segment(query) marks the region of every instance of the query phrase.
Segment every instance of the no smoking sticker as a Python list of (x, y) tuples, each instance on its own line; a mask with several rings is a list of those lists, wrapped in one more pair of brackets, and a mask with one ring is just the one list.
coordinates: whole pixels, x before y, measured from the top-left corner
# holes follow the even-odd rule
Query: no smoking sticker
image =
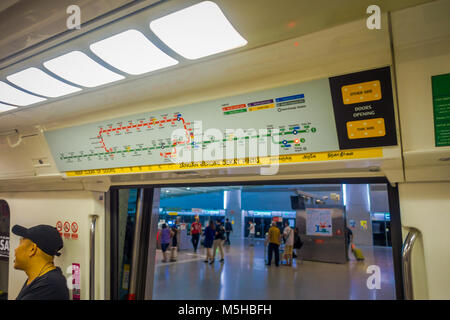
[(78, 239), (78, 233), (77, 235), (78, 228), (78, 224), (75, 222), (73, 222), (71, 226), (72, 233), (71, 238), (74, 239)]
[(69, 232), (70, 230), (70, 223), (66, 221), (64, 224), (64, 230), (65, 232)]
[(60, 234), (65, 239), (78, 239), (78, 234), (79, 226), (77, 222), (73, 221), (74, 222), (69, 221), (65, 221), (63, 225), (62, 221), (57, 221), (56, 226), (56, 228)]

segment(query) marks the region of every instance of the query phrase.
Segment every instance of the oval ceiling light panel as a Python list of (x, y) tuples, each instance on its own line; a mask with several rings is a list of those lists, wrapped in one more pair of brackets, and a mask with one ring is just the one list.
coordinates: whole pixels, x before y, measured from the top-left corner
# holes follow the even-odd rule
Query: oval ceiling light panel
[(146, 38), (142, 33), (136, 30), (128, 30), (92, 44), (90, 47), (91, 51), (107, 63), (120, 70), (129, 74), (138, 75), (178, 64), (178, 61), (167, 55)]
[(244, 46), (248, 43), (234, 28), (217, 5), (210, 1), (205, 1), (200, 3), (157, 19), (150, 23), (151, 30), (166, 44), (177, 53), (188, 59), (197, 59), (218, 53)]
[(7, 105), (0, 103), (0, 113), (3, 112), (5, 112), (11, 110), (18, 108), (13, 106)]
[(82, 52), (78, 51), (73, 51), (71, 52), (48, 61), (44, 62), (44, 66), (53, 73), (66, 80), (75, 84), (86, 87), (95, 87), (120, 80), (124, 79), (125, 77), (114, 72), (102, 66), (90, 58)]
[(10, 85), (0, 80), (0, 101), (11, 104), (21, 106), (26, 106), (41, 102), (47, 100), (46, 98), (38, 97), (27, 93), (18, 89), (17, 89)]
[(11, 75), (7, 77), (9, 81), (22, 88), (33, 93), (53, 98), (62, 96), (76, 92), (81, 91), (81, 89), (67, 84), (63, 82), (52, 77), (43, 71), (37, 68), (32, 67)]

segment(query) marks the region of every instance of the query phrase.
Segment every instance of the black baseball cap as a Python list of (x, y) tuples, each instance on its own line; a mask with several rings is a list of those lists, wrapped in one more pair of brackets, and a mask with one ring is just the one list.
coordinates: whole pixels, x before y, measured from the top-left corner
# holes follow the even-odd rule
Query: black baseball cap
[(18, 225), (13, 225), (12, 232), (17, 235), (30, 240), (36, 244), (36, 246), (49, 255), (54, 256), (60, 256), (59, 250), (63, 249), (63, 241), (57, 229), (49, 225), (39, 225), (29, 228), (28, 229), (22, 226)]

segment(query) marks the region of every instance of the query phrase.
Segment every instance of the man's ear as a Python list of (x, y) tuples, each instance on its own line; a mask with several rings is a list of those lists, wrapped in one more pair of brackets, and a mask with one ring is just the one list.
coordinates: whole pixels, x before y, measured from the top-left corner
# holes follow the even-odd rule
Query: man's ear
[(34, 243), (32, 243), (29, 248), (28, 254), (30, 258), (31, 257), (35, 255), (36, 255), (37, 251), (37, 249), (38, 249), (36, 244)]

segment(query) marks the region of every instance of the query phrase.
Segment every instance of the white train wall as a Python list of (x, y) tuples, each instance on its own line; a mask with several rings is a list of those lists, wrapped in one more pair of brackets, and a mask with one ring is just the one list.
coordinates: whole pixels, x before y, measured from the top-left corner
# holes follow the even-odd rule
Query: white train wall
[[(386, 176), (399, 186), (401, 217), (405, 236), (410, 226), (422, 231), (413, 255), (414, 262), (413, 277), (416, 298), (450, 299), (450, 276), (447, 271), (450, 265), (450, 251), (446, 249), (450, 243), (447, 228), (450, 223), (450, 163), (439, 160), (450, 156), (450, 147), (435, 147), (431, 90), (431, 76), (450, 72), (450, 21), (446, 13), (450, 12), (450, 1), (442, 0), (391, 13), (392, 38), (389, 31), (388, 15), (382, 14), (382, 30), (367, 30), (364, 19), (286, 41), (190, 66), (190, 71), (206, 79), (204, 88), (182, 96), (167, 97), (158, 101), (149, 101), (109, 110), (106, 116), (104, 111), (73, 118), (54, 127), (65, 127), (142, 112), (151, 107), (165, 108), (309, 80), (389, 65), (394, 66), (394, 89), (398, 102), (397, 112), (399, 147), (385, 150), (385, 154), (392, 153), (397, 162), (393, 168), (373, 174), (359, 172), (357, 162), (351, 161), (345, 162), (350, 176)], [(109, 177), (64, 179), (57, 170), (41, 132), (31, 127), (19, 147), (11, 148), (4, 138), (0, 137), (0, 198), (8, 202), (11, 212), (11, 228), (15, 223), (27, 226), (41, 223), (56, 224), (59, 220), (79, 222), (79, 240), (65, 240), (64, 255), (56, 261), (64, 269), (79, 261), (82, 266), (82, 299), (88, 299), (88, 274), (89, 216), (95, 214), (99, 216), (96, 294), (97, 299), (108, 298), (108, 281), (105, 277), (108, 271), (105, 214), (104, 193), (112, 182)], [(11, 253), (9, 273), (9, 298), (14, 299), (25, 279), (24, 273), (13, 269), (13, 257)], [(207, 69), (228, 69), (226, 82), (207, 84)], [(336, 176), (347, 177), (344, 173), (331, 174), (334, 165), (324, 164), (321, 170), (310, 174), (311, 179)], [(292, 45), (293, 40), (308, 44), (308, 49), (299, 53)], [(127, 183), (143, 182), (142, 176), (130, 177)], [(17, 245), (18, 239), (11, 235), (11, 252)], [(257, 78), (251, 75), (254, 68), (261, 68)], [(253, 60), (265, 62), (257, 67), (253, 64)], [(190, 183), (190, 179), (176, 181)], [(394, 48), (392, 57), (391, 40)]]

